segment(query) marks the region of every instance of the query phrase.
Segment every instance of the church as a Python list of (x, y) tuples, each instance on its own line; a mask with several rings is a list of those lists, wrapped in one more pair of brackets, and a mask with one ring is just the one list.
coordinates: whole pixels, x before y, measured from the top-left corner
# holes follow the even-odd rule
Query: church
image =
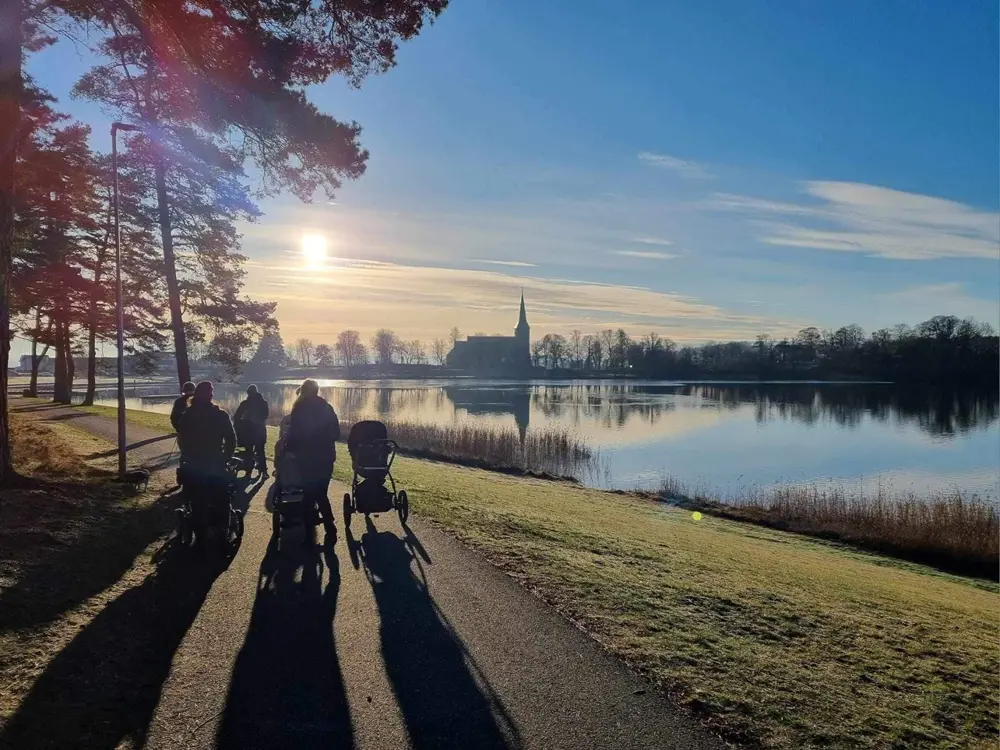
[(526, 316), (523, 291), (521, 295), (519, 320), (512, 336), (470, 336), (464, 341), (457, 341), (447, 358), (447, 365), (454, 368), (486, 374), (513, 373), (523, 373), (531, 371), (530, 330)]

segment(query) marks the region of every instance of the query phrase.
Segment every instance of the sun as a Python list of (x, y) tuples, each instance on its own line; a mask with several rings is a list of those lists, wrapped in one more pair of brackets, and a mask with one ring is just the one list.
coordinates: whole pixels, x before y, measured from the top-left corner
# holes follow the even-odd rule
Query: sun
[(301, 242), (301, 248), (304, 259), (308, 268), (316, 268), (322, 266), (327, 256), (327, 248), (328, 244), (326, 238), (321, 235), (315, 234), (307, 234), (302, 237)]

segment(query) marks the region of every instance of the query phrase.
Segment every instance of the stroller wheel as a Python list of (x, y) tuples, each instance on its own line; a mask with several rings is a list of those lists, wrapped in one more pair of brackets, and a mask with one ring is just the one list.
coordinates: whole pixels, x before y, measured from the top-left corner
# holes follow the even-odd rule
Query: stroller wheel
[(351, 501), (351, 495), (345, 492), (343, 502), (343, 511), (345, 528), (350, 528), (352, 513), (353, 515), (353, 509)]
[(186, 546), (190, 545), (191, 541), (191, 532), (190, 523), (184, 508), (179, 508), (176, 510), (177, 520), (177, 536), (179, 544)]
[(397, 512), (401, 523), (404, 524), (407, 522), (409, 511), (408, 496), (405, 490), (400, 490), (398, 494), (396, 502)]

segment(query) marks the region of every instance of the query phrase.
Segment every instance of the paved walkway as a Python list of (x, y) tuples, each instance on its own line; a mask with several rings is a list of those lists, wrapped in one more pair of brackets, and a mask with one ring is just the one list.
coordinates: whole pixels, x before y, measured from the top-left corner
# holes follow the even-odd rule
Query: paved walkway
[[(257, 488), (249, 502), (244, 540), (232, 564), (217, 577), (188, 572), (182, 586), (158, 570), (154, 601), (164, 608), (143, 649), (150, 678), (127, 695), (129, 721), (122, 720), (112, 700), (90, 746), (168, 748), (190, 747), (255, 748), (534, 748), (545, 749), (720, 748), (724, 745), (539, 600), (456, 540), (413, 516), (406, 530), (394, 515), (382, 515), (368, 523), (355, 516), (351, 535), (342, 526), (335, 548), (298, 544), (290, 532), (282, 551), (269, 549), (270, 517), (262, 507), (267, 485)], [(173, 440), (129, 424), (130, 463), (160, 464), (170, 455)], [(149, 609), (145, 590), (111, 604), (114, 638), (123, 642)], [(73, 425), (114, 442), (115, 422), (63, 407), (32, 412), (38, 419), (73, 420)], [(70, 696), (50, 695), (32, 699), (51, 700), (53, 722)], [(95, 636), (91, 635), (77, 659), (93, 658)], [(45, 747), (45, 727), (38, 727), (29, 746)], [(344, 488), (336, 484), (330, 488), (336, 510)]]

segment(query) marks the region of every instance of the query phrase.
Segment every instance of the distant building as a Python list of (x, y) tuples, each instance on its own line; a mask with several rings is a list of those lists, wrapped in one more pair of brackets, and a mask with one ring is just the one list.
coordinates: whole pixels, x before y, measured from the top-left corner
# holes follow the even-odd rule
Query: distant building
[(464, 341), (458, 341), (447, 357), (447, 365), (458, 369), (486, 373), (511, 373), (531, 371), (530, 328), (527, 321), (524, 297), (522, 292), (520, 304), (519, 320), (512, 336), (470, 336)]
[[(44, 355), (40, 358), (39, 373), (52, 373), (54, 369), (54, 361), (48, 355)], [(30, 354), (20, 355), (18, 369), (19, 372), (30, 373), (32, 368), (32, 357)]]

